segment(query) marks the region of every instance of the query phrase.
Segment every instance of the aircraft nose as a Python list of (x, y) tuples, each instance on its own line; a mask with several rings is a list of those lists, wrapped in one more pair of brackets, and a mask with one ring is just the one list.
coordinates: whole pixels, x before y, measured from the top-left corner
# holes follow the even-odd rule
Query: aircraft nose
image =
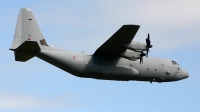
[(183, 71), (182, 75), (183, 79), (184, 79), (189, 77), (189, 73), (187, 71), (183, 70), (182, 73)]
[(182, 71), (177, 74), (176, 74), (174, 78), (176, 79), (174, 80), (181, 80), (189, 77), (189, 73), (187, 71), (183, 70)]

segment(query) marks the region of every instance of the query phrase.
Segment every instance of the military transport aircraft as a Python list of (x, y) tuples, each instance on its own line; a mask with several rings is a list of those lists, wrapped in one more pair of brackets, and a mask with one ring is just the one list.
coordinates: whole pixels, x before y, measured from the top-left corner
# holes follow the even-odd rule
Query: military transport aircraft
[[(124, 25), (114, 34), (102, 45), (95, 51), (93, 55), (86, 55), (82, 53), (77, 53), (56, 48), (49, 46), (43, 36), (30, 8), (22, 8), (19, 13), (15, 32), (13, 41), (12, 46), (10, 50), (14, 51), (16, 61), (24, 62), (34, 57), (35, 56), (63, 70), (69, 73), (79, 77), (109, 80), (127, 81), (132, 80), (140, 81), (159, 82), (166, 82), (177, 81), (183, 79), (188, 78), (189, 75), (187, 71), (183, 70), (177, 62), (169, 59), (157, 58), (152, 58), (148, 57), (149, 48), (153, 47), (151, 44), (149, 33), (145, 43), (143, 43), (132, 41), (140, 26), (138, 25)], [(142, 58), (146, 56), (148, 58)], [(143, 52), (146, 51), (146, 53)]]

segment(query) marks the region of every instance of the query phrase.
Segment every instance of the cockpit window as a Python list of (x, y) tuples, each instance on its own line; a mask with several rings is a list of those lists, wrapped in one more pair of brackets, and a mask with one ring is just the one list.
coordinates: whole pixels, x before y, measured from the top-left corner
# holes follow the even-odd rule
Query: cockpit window
[(176, 61), (172, 61), (172, 64), (175, 65), (179, 65)]

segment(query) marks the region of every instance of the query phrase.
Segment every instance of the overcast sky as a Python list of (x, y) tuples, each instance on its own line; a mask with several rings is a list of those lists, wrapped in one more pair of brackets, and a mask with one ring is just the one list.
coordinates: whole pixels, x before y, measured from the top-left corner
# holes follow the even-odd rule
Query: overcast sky
[[(144, 112), (178, 112), (176, 111), (185, 112), (191, 111), (194, 112), (199, 112), (200, 96), (200, 76), (199, 72), (200, 56), (200, 0), (133, 0), (104, 0), (106, 1), (98, 0), (55, 0), (22, 0), (18, 1), (8, 0), (0, 0), (0, 51), (0, 111), (5, 112), (36, 112), (64, 112), (68, 111), (73, 112), (86, 112), (90, 111), (101, 112), (105, 111), (120, 112), (124, 111), (129, 112), (137, 111)], [(20, 9), (26, 7), (31, 8), (43, 34), (48, 44), (52, 45), (59, 48), (77, 52), (83, 52), (87, 54), (91, 54), (124, 24), (136, 24), (141, 26), (133, 41), (145, 42), (148, 32), (150, 34), (153, 47), (150, 51), (149, 56), (173, 59), (179, 63), (183, 69), (187, 70), (190, 74), (189, 78), (180, 81), (167, 83), (155, 83), (132, 81), (125, 82), (119, 81), (110, 81), (82, 78), (76, 77), (53, 66), (37, 58), (33, 58), (25, 63), (14, 61), (14, 53), (8, 50), (11, 46), (16, 25), (17, 17)]]

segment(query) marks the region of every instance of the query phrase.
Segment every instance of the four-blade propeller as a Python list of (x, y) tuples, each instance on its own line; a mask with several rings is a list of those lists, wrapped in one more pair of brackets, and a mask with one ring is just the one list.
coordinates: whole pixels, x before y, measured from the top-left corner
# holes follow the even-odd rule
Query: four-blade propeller
[(147, 53), (146, 57), (148, 57), (148, 53), (150, 52), (149, 49), (150, 48), (154, 47), (151, 45), (150, 36), (148, 32), (148, 37), (146, 39), (146, 55)]
[(151, 45), (150, 36), (148, 32), (148, 35), (146, 39), (146, 54), (142, 51), (140, 55), (140, 64), (143, 64), (143, 56), (144, 56), (148, 57), (148, 53), (151, 51), (148, 49), (154, 47)]

